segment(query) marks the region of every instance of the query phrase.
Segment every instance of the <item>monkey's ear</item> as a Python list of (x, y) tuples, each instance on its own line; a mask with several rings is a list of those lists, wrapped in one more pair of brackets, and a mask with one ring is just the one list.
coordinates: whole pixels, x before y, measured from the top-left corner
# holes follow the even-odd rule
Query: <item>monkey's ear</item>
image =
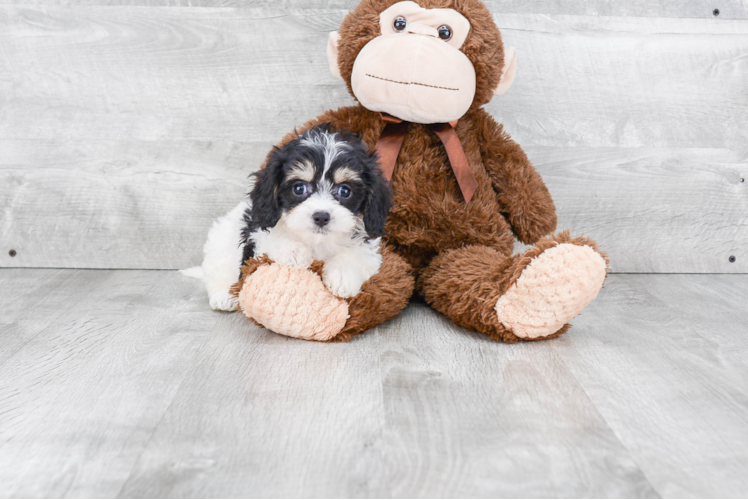
[(497, 95), (503, 95), (509, 88), (511, 86), (516, 75), (517, 65), (517, 50), (513, 47), (507, 47), (504, 54), (505, 58), (501, 79), (497, 87), (494, 92)]
[(341, 75), (338, 63), (338, 45), (340, 38), (338, 31), (334, 31), (329, 34), (327, 49), (327, 55), (330, 72), (335, 78), (343, 79)]

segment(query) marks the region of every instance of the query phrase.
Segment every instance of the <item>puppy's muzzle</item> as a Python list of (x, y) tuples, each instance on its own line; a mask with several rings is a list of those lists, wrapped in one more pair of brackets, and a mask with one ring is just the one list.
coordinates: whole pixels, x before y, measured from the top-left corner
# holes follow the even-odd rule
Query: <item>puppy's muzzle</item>
[(313, 213), (312, 218), (315, 224), (320, 227), (324, 227), (329, 223), (330, 219), (330, 214), (327, 212), (321, 211)]

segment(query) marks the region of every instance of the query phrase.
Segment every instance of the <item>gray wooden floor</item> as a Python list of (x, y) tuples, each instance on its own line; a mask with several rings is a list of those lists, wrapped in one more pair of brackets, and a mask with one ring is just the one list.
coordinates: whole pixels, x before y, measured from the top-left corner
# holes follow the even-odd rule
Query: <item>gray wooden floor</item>
[(400, 317), (348, 343), (331, 345), (292, 340), (258, 328), (237, 315), (209, 311), (200, 284), (169, 271), (0, 270), (0, 497), (346, 496), (413, 497), (470, 496), (734, 497), (748, 494), (748, 275), (611, 275), (600, 297), (575, 322), (570, 334), (548, 342), (505, 345), (455, 327), (422, 304), (412, 304)]

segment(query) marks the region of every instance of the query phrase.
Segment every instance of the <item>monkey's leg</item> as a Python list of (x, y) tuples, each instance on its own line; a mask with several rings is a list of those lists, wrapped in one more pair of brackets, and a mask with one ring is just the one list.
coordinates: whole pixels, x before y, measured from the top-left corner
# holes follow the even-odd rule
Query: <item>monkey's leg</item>
[(382, 248), (382, 264), (378, 273), (365, 282), (359, 295), (346, 300), (336, 297), (329, 292), (321, 281), (322, 266), (313, 266), (311, 270), (287, 268), (264, 258), (250, 260), (243, 270), (243, 279), (233, 287), (239, 299), (239, 308), (249, 319), (277, 333), (301, 339), (321, 341), (344, 340), (395, 317), (407, 304), (413, 292), (414, 284), (411, 267), (402, 258), (387, 247)]
[(430, 305), (459, 325), (507, 342), (551, 338), (562, 334), (569, 328), (568, 321), (575, 316), (597, 296), (606, 275), (606, 260), (593, 241), (585, 238), (570, 238), (567, 232), (540, 240), (537, 244), (520, 255), (506, 256), (487, 246), (469, 246), (440, 253), (423, 272), (418, 283), (419, 290)]

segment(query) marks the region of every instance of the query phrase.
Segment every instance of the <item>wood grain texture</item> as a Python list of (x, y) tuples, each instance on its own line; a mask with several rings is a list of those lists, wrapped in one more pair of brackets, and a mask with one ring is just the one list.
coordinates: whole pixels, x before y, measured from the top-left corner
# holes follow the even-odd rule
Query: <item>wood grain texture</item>
[(363, 497), (389, 497), (381, 450), (384, 421), (377, 345), (379, 336), (376, 332), (362, 342), (347, 344), (319, 344), (282, 337), (256, 327), (237, 314), (232, 316), (234, 329), (212, 337), (202, 351), (202, 362), (196, 363), (120, 493), (124, 497)]
[[(493, 12), (504, 13), (521, 13), (561, 15), (572, 15), (692, 18), (715, 18), (714, 9), (718, 8), (720, 12), (715, 16), (721, 19), (748, 19), (748, 4), (743, 0), (721, 0), (717, 2), (710, 2), (703, 0), (661, 0), (657, 2), (646, 0), (633, 0), (613, 2), (605, 0), (538, 0), (531, 2), (519, 0), (483, 0)], [(181, 7), (274, 7), (294, 8), (300, 5), (300, 0), (75, 0), (75, 6), (158, 6)], [(303, 5), (310, 8), (353, 10), (360, 0), (304, 0)], [(48, 5), (70, 6), (71, 0), (0, 0), (0, 5)]]
[[(198, 264), (202, 258), (202, 245), (213, 219), (233, 207), (245, 193), (246, 176), (260, 165), (270, 144), (245, 142), (159, 141), (50, 141), (0, 141), (0, 212), (2, 216), (0, 266), (116, 268), (182, 268)], [(579, 148), (531, 147), (526, 150), (549, 186), (559, 212), (559, 227), (595, 238), (610, 255), (613, 272), (748, 272), (748, 184), (739, 180), (748, 175), (748, 150), (741, 153), (724, 150), (633, 148)], [(16, 257), (9, 257), (9, 249), (17, 250)]]
[[(745, 299), (748, 295), (748, 277), (702, 276), (628, 276), (609, 280), (600, 301), (594, 302), (574, 323), (578, 335), (562, 338), (554, 348), (621, 442), (630, 452), (658, 493), (664, 497), (742, 497), (748, 495), (748, 475), (735, 476), (730, 471), (733, 467), (748, 471), (748, 364), (748, 312)], [(725, 466), (713, 467), (716, 460)]]
[[(0, 266), (98, 268), (178, 268), (196, 264), (211, 220), (233, 206), (245, 188), (245, 176), (258, 167), (270, 146), (292, 128), (325, 110), (352, 103), (342, 84), (328, 75), (324, 52), (327, 31), (335, 30), (347, 11), (343, 3), (273, 4), (258, 2), (242, 8), (209, 8), (134, 6), (0, 6), (0, 211)], [(560, 227), (594, 237), (611, 254), (613, 272), (748, 272), (745, 179), (748, 175), (748, 21), (610, 17), (516, 13), (491, 3), (507, 43), (520, 49), (520, 73), (510, 93), (487, 107), (526, 150), (544, 176), (559, 207)], [(651, 9), (669, 8), (668, 1)]]
[[(507, 346), (457, 328), (423, 305), (413, 304), (394, 320), (345, 344), (317, 344), (285, 338), (255, 327), (241, 317), (209, 311), (201, 285), (175, 273), (151, 271), (77, 271), (0, 269), (0, 350), (5, 356), (0, 363), (0, 497), (213, 497), (236, 496), (301, 497), (744, 497), (748, 492), (748, 397), (746, 360), (748, 340), (743, 298), (748, 294), (748, 275), (611, 275), (599, 298), (576, 320), (570, 333), (552, 341)], [(13, 343), (19, 331), (26, 341)]]
[(66, 320), (74, 321), (79, 311), (71, 301), (70, 292), (75, 291), (78, 302), (90, 305), (102, 291), (103, 283), (108, 284), (109, 273), (102, 273), (93, 275), (50, 270), (41, 273), (34, 271), (27, 273), (18, 270), (3, 272), (2, 289), (0, 296), (0, 365), (33, 340), (50, 325)]
[(574, 16), (526, 16), (501, 16), (498, 23), (507, 44), (516, 46), (519, 50), (518, 75), (510, 91), (503, 99), (495, 99), (486, 107), (522, 145), (613, 147), (745, 148), (748, 130), (748, 22), (742, 21), (635, 19)]
[[(328, 109), (353, 103), (342, 84), (328, 73), (325, 51), (328, 32), (337, 29), (346, 11), (268, 8), (227, 9), (78, 7), (37, 9), (5, 6), (0, 11), (7, 28), (0, 65), (0, 88), (6, 89), (0, 124), (2, 137), (18, 139), (175, 139), (276, 141), (294, 127)], [(743, 148), (748, 138), (748, 21), (653, 19), (496, 14), (507, 44), (518, 47), (521, 69), (510, 93), (487, 106), (523, 146), (684, 147)]]
[(393, 496), (400, 498), (423, 497), (459, 498), (647, 497), (658, 496), (639, 467), (613, 433), (553, 349), (553, 343), (505, 345), (456, 327), (425, 306), (411, 306), (399, 317), (383, 328), (381, 345), (383, 394), (386, 414), (386, 446)]
[[(0, 145), (0, 212), (2, 218), (0, 263), (5, 266), (40, 267), (134, 268), (177, 268), (201, 263), (202, 247), (213, 219), (232, 208), (245, 195), (248, 175), (259, 167), (270, 145), (253, 143), (182, 141), (54, 141), (41, 144), (35, 141), (2, 141)], [(17, 250), (16, 257), (10, 257), (9, 249)]]
[[(150, 437), (204, 341), (214, 326), (220, 331), (227, 330), (221, 315), (194, 314), (196, 309), (202, 310), (204, 301), (180, 281), (159, 272), (81, 272), (37, 270), (2, 270), (2, 282), (0, 345), (3, 358), (0, 364), (0, 497), (40, 497), (51, 495), (58, 497), (115, 496)], [(26, 288), (40, 288), (37, 294), (24, 302), (11, 297)]]
[(527, 149), (531, 159), (538, 167), (554, 198), (559, 216), (558, 228), (570, 228), (574, 234), (583, 233), (594, 238), (609, 255), (613, 272), (700, 273), (748, 273), (748, 185), (744, 180), (748, 171), (748, 149), (741, 152), (707, 149), (611, 148), (532, 148)]

